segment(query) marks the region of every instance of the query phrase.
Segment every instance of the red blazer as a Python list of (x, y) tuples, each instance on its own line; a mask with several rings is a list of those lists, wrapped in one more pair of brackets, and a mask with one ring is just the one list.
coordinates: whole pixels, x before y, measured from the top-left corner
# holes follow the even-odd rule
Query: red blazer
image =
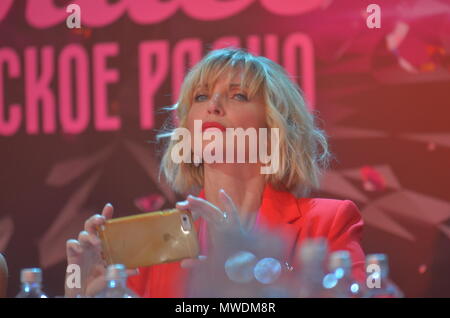
[[(362, 217), (357, 207), (352, 201), (315, 198), (297, 198), (289, 192), (279, 191), (270, 186), (266, 186), (263, 195), (262, 204), (255, 223), (255, 229), (268, 228), (281, 230), (287, 251), (286, 260), (291, 264), (296, 264), (297, 254), (301, 242), (307, 238), (323, 237), (327, 238), (330, 251), (345, 250), (350, 252), (353, 262), (353, 274), (356, 279), (363, 281), (365, 276), (364, 266), (365, 256), (360, 244), (363, 225)], [(180, 268), (180, 262), (175, 262), (139, 268), (139, 275), (128, 277), (128, 286), (142, 297), (184, 297), (184, 287), (189, 275), (189, 269)], [(195, 224), (198, 232), (201, 251), (202, 255), (207, 255), (206, 239), (207, 235), (207, 222), (200, 218)]]

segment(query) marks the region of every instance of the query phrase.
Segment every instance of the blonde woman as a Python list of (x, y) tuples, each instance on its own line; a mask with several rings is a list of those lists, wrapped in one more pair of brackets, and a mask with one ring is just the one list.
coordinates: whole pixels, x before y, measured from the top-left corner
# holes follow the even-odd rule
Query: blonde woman
[[(244, 151), (246, 160), (242, 162), (210, 162), (194, 150), (184, 157), (192, 160), (174, 162), (174, 151), (179, 140), (170, 137), (175, 131), (164, 134), (170, 139), (161, 163), (161, 171), (173, 189), (182, 194), (192, 193), (184, 201), (177, 204), (177, 208), (191, 211), (196, 222), (202, 254), (206, 255), (223, 228), (232, 228), (244, 232), (264, 228), (275, 229), (284, 234), (283, 241), (286, 248), (286, 260), (295, 265), (296, 252), (305, 238), (326, 237), (331, 251), (348, 249), (353, 259), (353, 273), (358, 279), (364, 277), (364, 254), (360, 245), (361, 234), (363, 223), (357, 207), (352, 201), (311, 198), (306, 197), (311, 189), (318, 187), (321, 172), (325, 167), (329, 156), (326, 137), (315, 125), (313, 115), (308, 111), (299, 88), (289, 77), (282, 67), (266, 58), (254, 55), (239, 49), (228, 48), (212, 51), (189, 72), (183, 83), (178, 101), (175, 105), (179, 126), (194, 135), (196, 121), (202, 121), (201, 132), (215, 131), (215, 136), (224, 137), (223, 150), (231, 145), (226, 131), (230, 129), (254, 129), (259, 135), (262, 129), (278, 129), (278, 140), (270, 138), (265, 145), (270, 153), (279, 152), (277, 164), (271, 173), (261, 174), (262, 162), (249, 160), (250, 144), (233, 144), (235, 152)], [(142, 297), (185, 297), (190, 267), (195, 265), (195, 259), (142, 268), (127, 280), (129, 287)], [(100, 225), (113, 214), (113, 207), (107, 204), (100, 215), (95, 215), (85, 222), (85, 230), (81, 232), (77, 240), (69, 240), (67, 244), (68, 264), (78, 263), (85, 274), (82, 281), (82, 294), (91, 294), (101, 286), (102, 278), (94, 278), (102, 272), (100, 257), (100, 242), (95, 233), (95, 226)], [(204, 150), (212, 141), (204, 138), (202, 144)], [(65, 293), (70, 296), (73, 290)]]

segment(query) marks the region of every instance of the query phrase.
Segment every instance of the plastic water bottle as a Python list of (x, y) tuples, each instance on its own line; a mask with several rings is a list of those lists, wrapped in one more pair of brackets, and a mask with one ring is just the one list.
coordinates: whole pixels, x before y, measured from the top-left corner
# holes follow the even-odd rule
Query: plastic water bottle
[(389, 273), (388, 256), (385, 254), (371, 254), (366, 257), (366, 269), (368, 273), (364, 295), (365, 298), (403, 298), (404, 296), (400, 289), (389, 278)]
[(277, 281), (280, 276), (282, 272), (282, 265), (277, 259), (273, 258), (263, 258), (256, 264), (253, 270), (254, 275), (256, 280), (262, 284), (271, 284)]
[(127, 276), (125, 266), (121, 264), (108, 265), (105, 276), (107, 283), (106, 287), (95, 296), (97, 298), (138, 298), (138, 296), (131, 291), (126, 285)]
[(42, 290), (42, 285), (41, 287), (42, 279), (42, 272), (40, 268), (28, 268), (23, 270), (22, 268), (20, 278), (22, 284), (21, 286), (21, 290), (15, 298), (48, 298)]
[(238, 283), (250, 283), (253, 279), (253, 269), (257, 260), (256, 256), (252, 253), (247, 251), (239, 251), (231, 256), (227, 259), (224, 265), (226, 276), (232, 281)]
[(329, 258), (329, 269), (330, 273), (326, 275), (323, 280), (323, 285), (328, 291), (330, 297), (337, 298), (356, 298), (361, 297), (361, 285), (353, 279), (351, 271), (352, 262), (350, 254), (348, 251), (336, 251), (331, 254)]
[(321, 239), (309, 239), (304, 241), (300, 250), (300, 273), (298, 282), (300, 289), (299, 287), (298, 297), (303, 298), (319, 298), (328, 297), (327, 292), (323, 287), (322, 282), (325, 275), (324, 270), (324, 266), (327, 255), (327, 244), (325, 239), (319, 238)]
[(260, 260), (254, 267), (254, 274), (256, 281), (260, 283), (261, 287), (255, 296), (261, 298), (291, 298), (297, 295), (292, 294), (290, 289), (292, 281), (291, 271), (289, 271), (287, 263), (283, 264), (277, 259), (268, 257)]

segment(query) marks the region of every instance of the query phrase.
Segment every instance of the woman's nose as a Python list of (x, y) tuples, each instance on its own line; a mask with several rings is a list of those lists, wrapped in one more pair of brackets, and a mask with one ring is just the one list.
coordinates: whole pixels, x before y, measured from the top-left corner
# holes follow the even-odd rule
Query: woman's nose
[(223, 107), (221, 99), (220, 94), (214, 94), (209, 102), (207, 110), (209, 115), (210, 114), (218, 115), (222, 115), (224, 114)]

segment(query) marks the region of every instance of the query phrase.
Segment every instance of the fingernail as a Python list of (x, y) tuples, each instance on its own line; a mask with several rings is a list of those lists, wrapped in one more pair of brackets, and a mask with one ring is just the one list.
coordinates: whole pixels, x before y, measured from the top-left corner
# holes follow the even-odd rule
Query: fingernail
[(72, 248), (76, 253), (81, 254), (83, 251), (81, 247), (79, 246), (71, 246), (71, 250)]
[(180, 205), (186, 205), (190, 203), (186, 200), (185, 201), (181, 201), (176, 204)]
[(111, 203), (107, 203), (106, 206), (108, 206), (112, 207), (112, 204)]

